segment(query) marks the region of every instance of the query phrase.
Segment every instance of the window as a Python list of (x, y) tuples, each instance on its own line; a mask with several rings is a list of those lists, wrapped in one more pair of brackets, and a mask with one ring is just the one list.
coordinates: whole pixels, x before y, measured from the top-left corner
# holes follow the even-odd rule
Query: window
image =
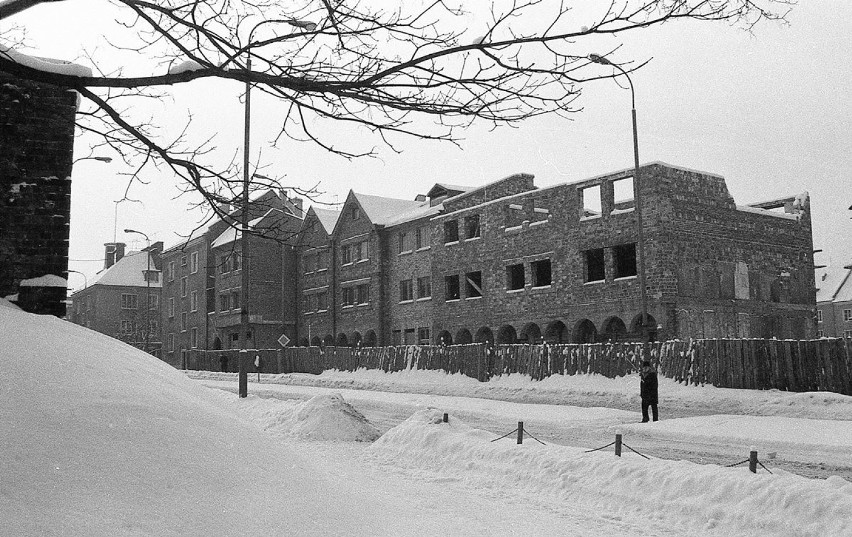
[(466, 298), (473, 298), (482, 297), (483, 293), (482, 286), (482, 276), (481, 271), (474, 271), (466, 274)]
[(817, 330), (817, 338), (821, 338), (825, 337), (825, 335), (824, 330)]
[(134, 310), (138, 309), (138, 296), (134, 294), (121, 294), (121, 309), (129, 309)]
[(551, 265), (551, 259), (545, 259), (533, 262), (530, 265), (532, 275), (533, 287), (542, 287), (551, 285), (552, 280)]
[(237, 310), (241, 308), (240, 297), (240, 292), (238, 291), (233, 291), (231, 294), (231, 308), (235, 310)]
[(352, 264), (352, 253), (350, 245), (343, 245), (341, 248), (341, 257), (342, 265)]
[(183, 255), (185, 256), (181, 256), (180, 261), (182, 267), (188, 266), (187, 265), (187, 256)]
[(396, 346), (401, 345), (402, 335), (402, 331), (400, 330), (394, 330), (392, 333), (392, 345)]
[(413, 283), (412, 279), (408, 279), (400, 281), (399, 285), (400, 297), (400, 302), (412, 301), (414, 297), (413, 296)]
[(303, 257), (304, 273), (307, 274), (313, 273), (316, 269), (317, 259), (317, 254), (306, 254)]
[(175, 348), (175, 340), (174, 333), (169, 333), (167, 339), (167, 348), (169, 352), (174, 352)]
[(225, 274), (231, 271), (231, 259), (230, 255), (225, 255), (220, 258), (219, 266), (221, 274)]
[(175, 273), (175, 262), (173, 261), (169, 262), (167, 272), (168, 277), (168, 281), (174, 281)]
[(198, 310), (198, 293), (196, 290), (192, 290), (190, 294), (190, 311), (194, 312)]
[(823, 311), (818, 309), (817, 311), (816, 309), (816, 318), (818, 323), (822, 323), (823, 321)]
[(431, 342), (431, 332), (429, 327), (419, 327), (418, 330), (418, 344), (423, 345), (429, 345)]
[(317, 293), (316, 298), (317, 307), (317, 311), (327, 311), (328, 307), (327, 302), (327, 292), (323, 292)]
[(356, 301), (355, 288), (353, 287), (346, 287), (342, 289), (342, 304), (344, 307), (349, 306), (354, 306)]
[(122, 320), (121, 323), (121, 333), (124, 334), (131, 334), (134, 332), (133, 327), (133, 322), (129, 320)]
[(458, 222), (459, 221), (455, 220), (444, 222), (444, 240), (445, 244), (450, 243), (457, 242), (459, 239), (458, 226)]
[(226, 293), (221, 293), (219, 296), (220, 306), (220, 311), (225, 312), (230, 311), (230, 294)]
[(636, 247), (635, 243), (612, 247), (613, 259), (614, 277), (619, 278), (628, 277), (637, 275), (637, 268)]
[(187, 295), (187, 277), (182, 277), (181, 280), (181, 287), (180, 296), (182, 297), (186, 297)]
[(187, 312), (182, 312), (181, 315), (181, 331), (184, 332), (187, 330)]
[(844, 309), (843, 312), (843, 319), (845, 322), (852, 321), (852, 309)]
[(357, 304), (368, 304), (370, 300), (370, 288), (369, 284), (363, 284), (357, 286)]
[(352, 220), (356, 220), (360, 219), (360, 212), (358, 208), (359, 207), (352, 207), (350, 211), (351, 217)]
[(459, 275), (451, 275), (445, 277), (445, 300), (456, 300), (460, 299), (459, 279)]
[(363, 241), (353, 245), (353, 261), (356, 262), (363, 260), (369, 259), (368, 250), (368, 241)]
[(594, 185), (596, 186), (587, 187), (580, 190), (582, 206), (581, 218), (587, 218), (600, 216), (602, 212), (601, 197), (601, 190), (600, 185)]
[(150, 294), (148, 297), (148, 306), (149, 310), (157, 310), (159, 307), (159, 296), (155, 294)]
[(316, 271), (326, 270), (328, 266), (327, 257), (327, 252), (323, 250), (317, 252), (316, 257)]
[(154, 319), (150, 319), (148, 324), (149, 330), (149, 334), (153, 335), (158, 333), (159, 329), (158, 321)]
[(172, 319), (175, 315), (175, 299), (172, 297), (170, 297), (169, 300), (168, 313), (168, 317)]
[(190, 256), (190, 272), (193, 273), (197, 273), (198, 271), (198, 252), (192, 252)]
[(431, 229), (426, 227), (416, 229), (415, 240), (415, 245), (418, 250), (428, 248), (431, 246)]
[(398, 253), (402, 253), (411, 252), (414, 246), (413, 241), (413, 236), (411, 232), (406, 231), (398, 233)]
[(426, 276), (417, 278), (417, 298), (420, 299), (430, 298), (432, 293), (431, 288), (431, 276)]
[(521, 263), (519, 264), (510, 265), (506, 267), (507, 281), (507, 290), (519, 290), (525, 288), (525, 276), (524, 265)]
[(153, 270), (147, 270), (143, 271), (143, 279), (147, 282), (151, 282), (155, 283), (159, 282), (159, 271), (151, 269)]
[(241, 253), (240, 251), (236, 251), (231, 255), (232, 261), (232, 266), (234, 271), (240, 270), (242, 264)]
[(404, 330), (404, 345), (415, 345), (415, 329), (410, 328)]
[(852, 339), (852, 330), (844, 330), (844, 338), (851, 339)]
[(613, 181), (614, 204), (612, 209), (616, 210), (626, 210), (634, 207), (634, 185), (633, 176)]
[(464, 220), (465, 230), (465, 235), (466, 239), (476, 238), (480, 237), (480, 215), (476, 214), (476, 215), (467, 216)]
[(193, 348), (197, 348), (198, 346), (198, 331), (197, 327), (193, 327), (190, 331), (190, 347)]
[(595, 249), (584, 251), (585, 271), (585, 282), (603, 281), (605, 278), (605, 273), (604, 252), (603, 248)]

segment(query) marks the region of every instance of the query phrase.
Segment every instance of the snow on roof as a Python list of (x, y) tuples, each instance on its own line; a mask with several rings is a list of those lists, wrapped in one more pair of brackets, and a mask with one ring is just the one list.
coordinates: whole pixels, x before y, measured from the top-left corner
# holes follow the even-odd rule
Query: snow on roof
[(22, 280), (19, 285), (21, 287), (52, 287), (67, 288), (68, 282), (66, 279), (56, 275), (49, 274), (40, 277)]
[(825, 302), (829, 302), (833, 300), (850, 271), (846, 269), (838, 267), (824, 267), (815, 270), (815, 284), (817, 289), (816, 298), (816, 303)]
[(426, 217), (430, 217), (439, 214), (443, 209), (443, 204), (432, 206), (429, 202), (425, 202), (422, 206), (398, 215), (387, 220), (385, 224), (387, 226), (397, 225)]
[[(229, 227), (224, 231), (211, 243), (211, 248), (214, 248), (228, 244), (242, 238), (242, 233), (234, 227)], [(251, 220), (248, 224), (249, 229), (256, 227), (267, 215), (275, 209), (271, 209), (262, 216)]]
[(85, 77), (92, 77), (92, 71), (90, 68), (79, 65), (63, 60), (52, 59), (25, 55), (9, 47), (0, 45), (0, 54), (12, 61), (21, 65), (45, 72), (72, 76)]
[(407, 200), (362, 194), (357, 193), (353, 193), (356, 198), (372, 223), (378, 225), (388, 225), (388, 222), (395, 221), (399, 215), (421, 207), (430, 205), (428, 201), (421, 201)]
[[(91, 285), (133, 286), (144, 287), (148, 285), (144, 277), (144, 272), (149, 268), (147, 252), (130, 252), (109, 268), (100, 272), (97, 279)], [(150, 281), (150, 287), (161, 287), (160, 281)], [(156, 270), (152, 256), (150, 266), (152, 272)]]
[(325, 230), (327, 234), (331, 234), (341, 213), (342, 212), (328, 209), (323, 209), (312, 206), (312, 209)]
[(839, 286), (834, 298), (834, 302), (852, 302), (852, 269), (846, 269), (846, 276), (842, 283)]

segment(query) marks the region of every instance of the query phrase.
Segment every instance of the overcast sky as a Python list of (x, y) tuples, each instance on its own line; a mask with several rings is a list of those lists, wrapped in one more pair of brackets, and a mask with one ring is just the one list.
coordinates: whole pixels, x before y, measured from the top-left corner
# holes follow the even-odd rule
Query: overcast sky
[[(852, 106), (852, 46), (849, 39), (852, 3), (844, 0), (810, 0), (795, 8), (788, 18), (790, 25), (761, 24), (751, 34), (724, 24), (680, 22), (631, 34), (613, 61), (654, 58), (634, 76), (639, 127), (640, 163), (659, 161), (723, 175), (737, 204), (744, 204), (810, 192), (812, 205), (815, 247), (825, 250), (816, 256), (817, 264), (852, 264), (852, 178)], [(346, 161), (309, 144), (285, 141), (276, 150), (264, 142), (277, 127), (275, 107), (259, 98), (253, 101), (253, 134), (267, 174), (304, 187), (318, 182), (327, 202), (343, 201), (350, 188), (363, 193), (411, 199), (437, 182), (477, 186), (516, 172), (532, 172), (538, 187), (573, 181), (633, 166), (629, 91), (609, 80), (586, 85), (579, 103), (584, 109), (569, 120), (555, 116), (532, 120), (519, 127), (490, 130), (482, 126), (467, 130), (460, 148), (453, 145), (410, 140), (402, 144), (402, 155), (381, 148), (381, 158)], [(120, 199), (126, 185), (121, 164), (85, 160), (75, 165), (72, 200), (71, 267), (92, 277), (102, 267), (103, 243), (113, 240), (114, 226), (118, 228), (117, 238), (137, 247), (143, 245), (120, 230), (135, 227), (169, 246), (192, 230), (201, 215), (186, 210), (186, 198), (176, 199), (175, 179), (165, 172), (150, 176), (151, 184), (134, 186), (130, 194), (144, 203), (120, 203), (116, 225), (114, 200)], [(80, 43), (98, 43), (97, 37), (116, 28), (97, 0), (72, 0), (36, 8), (17, 19), (28, 27), (32, 54), (75, 61)], [(219, 150), (228, 159), (240, 149), (243, 124), (238, 84), (194, 82), (176, 88), (175, 99), (161, 106), (176, 112), (192, 111), (196, 119), (195, 132), (205, 136), (216, 133)], [(89, 154), (83, 139), (75, 151), (76, 158)], [(620, 42), (606, 39), (594, 44), (604, 50)], [(71, 273), (71, 287), (82, 287), (83, 278)], [(97, 53), (109, 54), (108, 46), (101, 41)]]

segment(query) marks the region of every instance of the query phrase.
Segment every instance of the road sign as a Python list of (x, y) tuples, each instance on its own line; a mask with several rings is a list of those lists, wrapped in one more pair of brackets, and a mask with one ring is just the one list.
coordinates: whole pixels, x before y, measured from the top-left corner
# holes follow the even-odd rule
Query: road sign
[(289, 343), (291, 341), (290, 338), (285, 335), (287, 334), (282, 334), (277, 340), (282, 347), (286, 347)]

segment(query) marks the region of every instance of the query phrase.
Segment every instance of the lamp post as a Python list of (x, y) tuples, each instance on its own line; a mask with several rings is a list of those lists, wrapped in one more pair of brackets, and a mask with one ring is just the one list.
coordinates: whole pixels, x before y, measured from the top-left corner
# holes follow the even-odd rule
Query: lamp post
[(148, 246), (146, 247), (147, 263), (147, 269), (145, 273), (146, 287), (146, 292), (145, 309), (146, 313), (145, 318), (146, 327), (145, 327), (143, 347), (144, 352), (148, 352), (150, 329), (150, 258), (151, 254), (150, 249), (150, 239), (145, 233), (130, 229), (124, 229), (124, 233), (132, 233), (142, 235), (146, 240)]
[(251, 176), (249, 169), (250, 139), (251, 109), (251, 80), (249, 74), (251, 74), (253, 33), (264, 24), (275, 23), (286, 23), (296, 28), (310, 32), (314, 31), (318, 25), (311, 22), (292, 19), (269, 19), (261, 22), (252, 28), (248, 37), (248, 44), (246, 48), (246, 72), (244, 118), (243, 186), (241, 199), (242, 209), (240, 222), (241, 234), (240, 242), (241, 246), (241, 291), (240, 332), (240, 348), (238, 364), (238, 397), (242, 398), (247, 397), (248, 352), (247, 341), (249, 329), (249, 247), (249, 235), (248, 231), (249, 213), (249, 188)]
[(641, 331), (645, 357), (647, 360), (648, 342), (649, 338), (648, 327), (647, 298), (645, 271), (644, 235), (642, 217), (642, 204), (638, 144), (637, 123), (635, 101), (635, 92), (631, 77), (623, 68), (604, 57), (596, 54), (589, 54), (589, 60), (598, 64), (611, 66), (619, 71), (627, 78), (631, 93), (631, 106), (634, 156), (634, 185), (638, 240), (638, 265), (641, 307)]

